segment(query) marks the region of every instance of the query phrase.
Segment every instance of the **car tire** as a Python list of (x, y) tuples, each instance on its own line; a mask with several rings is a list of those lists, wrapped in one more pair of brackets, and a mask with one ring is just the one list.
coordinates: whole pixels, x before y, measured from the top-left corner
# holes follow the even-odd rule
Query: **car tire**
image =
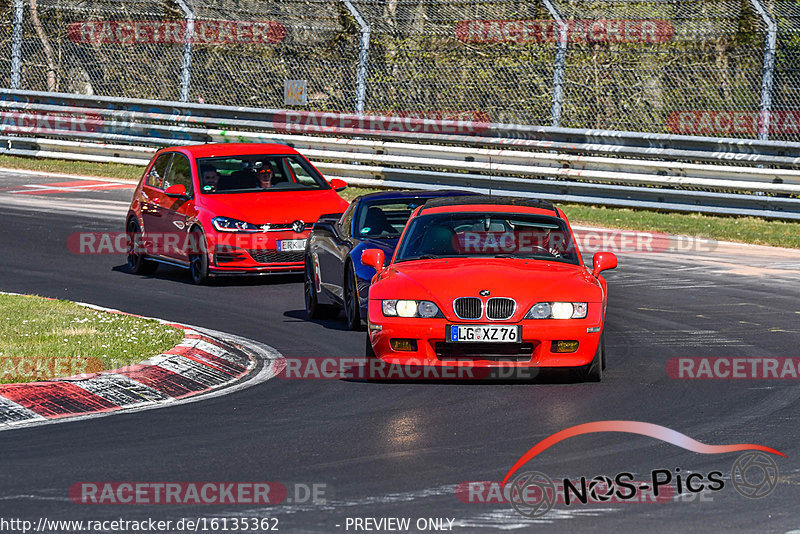
[(365, 354), (365, 359), (376, 359), (377, 357), (374, 351), (370, 338), (369, 333), (367, 333), (366, 337)]
[(195, 249), (189, 253), (190, 262), (189, 267), (192, 280), (195, 285), (204, 285), (208, 284), (210, 279), (208, 269), (209, 265), (206, 240), (202, 231), (198, 229), (191, 230), (191, 236), (190, 245)]
[(316, 289), (314, 264), (309, 254), (305, 259), (304, 278), (304, 291), (306, 312), (308, 319), (321, 319), (336, 317), (340, 311), (334, 306), (319, 304)]
[(138, 223), (135, 219), (131, 219), (128, 224), (126, 229), (130, 239), (127, 260), (128, 266), (132, 273), (139, 275), (150, 275), (156, 272), (159, 263), (148, 259), (144, 253), (138, 253), (134, 252), (137, 242), (141, 242), (143, 234), (139, 227)]
[(606, 350), (605, 346), (604, 335), (601, 334), (602, 355), (602, 369), (605, 370), (606, 368), (606, 359), (607, 361), (606, 354)]
[(346, 323), (349, 330), (360, 330), (362, 325), (361, 317), (360, 302), (358, 296), (356, 276), (354, 270), (353, 265), (348, 263), (344, 276), (344, 281), (343, 300)]
[(604, 351), (605, 353), (604, 344), (604, 336), (601, 335), (595, 355), (588, 367), (585, 374), (584, 380), (588, 382), (599, 382), (602, 380), (604, 364), (603, 363), (605, 358)]

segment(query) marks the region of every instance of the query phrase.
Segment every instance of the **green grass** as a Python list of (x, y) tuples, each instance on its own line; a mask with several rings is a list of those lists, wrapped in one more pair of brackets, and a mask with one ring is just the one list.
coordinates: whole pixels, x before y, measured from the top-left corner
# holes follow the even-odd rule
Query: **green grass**
[(382, 190), (377, 188), (367, 188), (352, 186), (350, 186), (340, 193), (342, 197), (349, 201), (351, 201), (358, 196), (379, 191)]
[(605, 227), (659, 232), (707, 238), (716, 240), (768, 245), (792, 248), (800, 248), (800, 223), (763, 219), (752, 217), (722, 217), (698, 214), (666, 213), (642, 210), (622, 209), (572, 204), (560, 205), (572, 224), (593, 225)]
[(68, 301), (0, 294), (0, 383), (13, 383), (33, 381), (112, 369), (134, 364), (172, 348), (183, 339), (183, 332), (150, 319), (144, 319), (94, 310)]
[[(728, 241), (796, 248), (800, 248), (800, 223), (761, 219), (752, 217), (731, 217), (647, 211), (572, 204), (561, 205), (572, 223), (635, 230), (654, 231)], [(39, 159), (0, 155), (0, 167), (7, 167), (122, 179), (138, 180), (142, 173), (142, 167), (119, 164), (107, 164), (48, 159)], [(379, 190), (374, 188), (349, 187), (342, 192), (344, 199), (351, 200), (357, 196)]]

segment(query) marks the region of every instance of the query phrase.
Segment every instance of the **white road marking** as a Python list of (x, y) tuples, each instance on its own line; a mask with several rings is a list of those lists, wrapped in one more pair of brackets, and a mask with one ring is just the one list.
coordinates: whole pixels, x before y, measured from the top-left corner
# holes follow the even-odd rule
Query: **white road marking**
[(123, 219), (131, 203), (125, 201), (99, 200), (81, 198), (79, 203), (73, 200), (37, 197), (33, 195), (0, 195), (0, 205), (28, 211), (51, 213), (75, 213), (95, 216), (99, 218), (114, 220), (119, 225), (119, 220)]
[(122, 407), (138, 404), (162, 402), (172, 400), (169, 396), (134, 380), (124, 375), (113, 373), (103, 373), (96, 377), (88, 380), (78, 380), (69, 382)]
[[(44, 420), (44, 417), (18, 404), (11, 400), (4, 397), (0, 397), (0, 411), (4, 414), (8, 414), (9, 420), (4, 423), (0, 423), (0, 427), (4, 424), (14, 425), (31, 420)], [(16, 419), (20, 417), (20, 421)]]

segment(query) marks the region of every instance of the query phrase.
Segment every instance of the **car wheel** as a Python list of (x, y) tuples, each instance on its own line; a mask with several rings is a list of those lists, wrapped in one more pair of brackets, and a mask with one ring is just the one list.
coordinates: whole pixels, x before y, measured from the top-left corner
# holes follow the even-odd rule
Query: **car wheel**
[(135, 274), (140, 275), (149, 275), (154, 273), (158, 267), (158, 263), (147, 259), (145, 254), (136, 252), (137, 247), (143, 242), (143, 235), (136, 220), (132, 220), (128, 222), (127, 231), (130, 240), (128, 250), (127, 261), (129, 269)]
[(589, 365), (585, 375), (585, 381), (594, 382), (601, 382), (603, 374), (604, 348), (604, 337), (602, 334), (593, 360)]
[(306, 312), (308, 319), (321, 319), (335, 317), (339, 311), (335, 306), (324, 305), (319, 303), (315, 282), (316, 276), (314, 264), (309, 254), (306, 258), (304, 273), (304, 291)]
[(193, 282), (197, 285), (206, 285), (209, 281), (208, 265), (209, 266), (206, 242), (203, 232), (196, 229), (191, 232), (190, 246), (194, 247), (189, 255), (190, 261), (190, 274)]
[(606, 368), (606, 352), (604, 339), (604, 335), (601, 335), (602, 355), (602, 369), (605, 370)]
[(377, 358), (372, 345), (371, 342), (370, 337), (368, 332), (366, 336), (365, 355), (366, 359), (373, 359)]
[(360, 301), (358, 295), (356, 277), (352, 264), (348, 264), (345, 274), (344, 281), (344, 306), (346, 323), (349, 330), (360, 330), (362, 323), (360, 313)]

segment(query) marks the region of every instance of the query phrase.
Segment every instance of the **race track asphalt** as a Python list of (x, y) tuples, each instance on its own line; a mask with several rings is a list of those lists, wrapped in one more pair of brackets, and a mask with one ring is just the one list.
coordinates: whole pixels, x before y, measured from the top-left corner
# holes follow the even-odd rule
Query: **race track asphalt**
[[(679, 380), (668, 377), (665, 366), (670, 357), (800, 357), (800, 254), (759, 248), (721, 245), (712, 251), (621, 254), (619, 270), (608, 273), (610, 299), (606, 331), (608, 366), (603, 383), (372, 383), (342, 380), (273, 380), (229, 395), (158, 410), (0, 432), (0, 518), (47, 519), (178, 519), (184, 517), (278, 517), (281, 532), (344, 532), (347, 517), (455, 517), (454, 532), (488, 532), (498, 530), (665, 532), (684, 531), (788, 532), (800, 528), (799, 426), (800, 390), (797, 380)], [(67, 250), (67, 237), (76, 231), (121, 231), (130, 189), (40, 194), (12, 193), (27, 184), (65, 181), (60, 179), (5, 172), (0, 179), (0, 290), (75, 300), (224, 331), (266, 343), (290, 358), (362, 356), (365, 333), (344, 331), (341, 321), (308, 321), (304, 317), (301, 279), (294, 277), (231, 279), (211, 287), (195, 287), (182, 270), (164, 267), (152, 278), (129, 274), (122, 255), (76, 255)], [(729, 487), (705, 499), (639, 504), (600, 503), (557, 508), (539, 520), (524, 519), (507, 504), (462, 503), (454, 489), (462, 481), (500, 480), (517, 459), (538, 441), (571, 425), (600, 420), (632, 420), (661, 424), (707, 444), (752, 443), (767, 445), (788, 455), (777, 460), (781, 475), (775, 492), (762, 500), (745, 499)], [(326, 485), (327, 504), (191, 506), (78, 505), (68, 499), (69, 486), (81, 481), (270, 481)], [(705, 473), (718, 469), (728, 475), (737, 454), (703, 455), (644, 436), (608, 432), (570, 438), (535, 458), (529, 467), (558, 479), (630, 472), (645, 481), (657, 467)]]

